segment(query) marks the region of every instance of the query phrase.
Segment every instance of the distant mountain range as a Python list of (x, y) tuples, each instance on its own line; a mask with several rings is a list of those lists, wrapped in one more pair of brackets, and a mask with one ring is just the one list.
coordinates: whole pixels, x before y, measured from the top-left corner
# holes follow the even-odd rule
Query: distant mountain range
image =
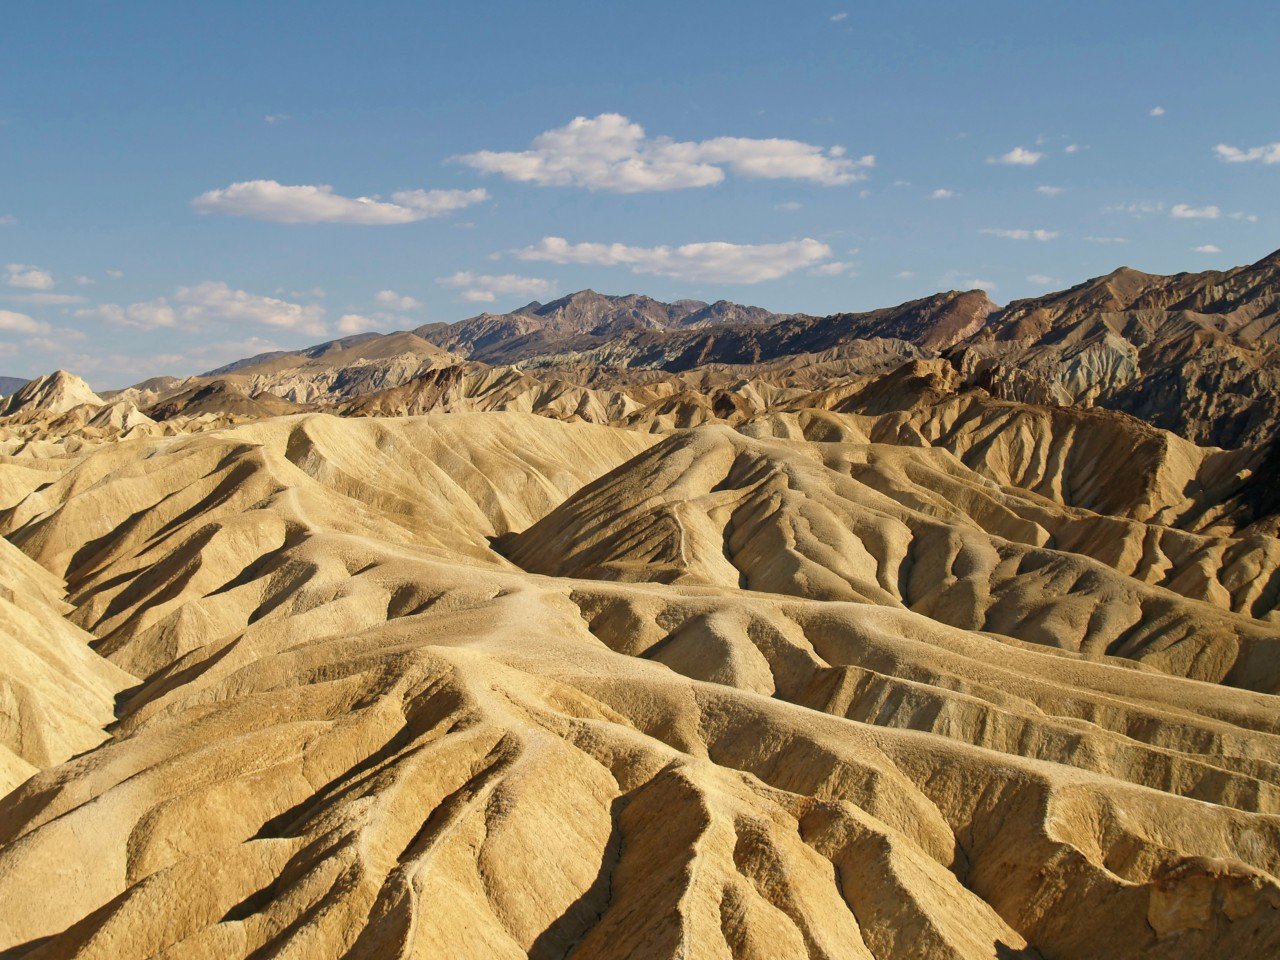
[(826, 379), (882, 372), (913, 359), (944, 357), (965, 380), (999, 398), (1054, 405), (1095, 406), (1126, 412), (1203, 444), (1230, 447), (1269, 441), (1280, 409), (1280, 258), (1280, 251), (1246, 267), (1162, 277), (1124, 268), (1064, 290), (998, 307), (982, 291), (951, 291), (875, 311), (817, 316), (778, 313), (734, 303), (685, 300), (665, 303), (643, 295), (612, 296), (586, 290), (503, 314), (486, 313), (452, 324), (428, 324), (409, 331), (349, 337), (298, 351), (261, 354), (203, 374), (202, 380), (229, 378), (233, 387), (305, 404), (350, 402), (396, 388), (400, 404), (418, 381), (434, 397), (442, 390), (442, 370), (471, 364), (472, 381), (455, 371), (448, 381), (496, 383), (475, 366), (514, 366), (535, 378), (603, 388), (693, 372), (781, 381), (778, 364), (814, 369), (820, 363)]

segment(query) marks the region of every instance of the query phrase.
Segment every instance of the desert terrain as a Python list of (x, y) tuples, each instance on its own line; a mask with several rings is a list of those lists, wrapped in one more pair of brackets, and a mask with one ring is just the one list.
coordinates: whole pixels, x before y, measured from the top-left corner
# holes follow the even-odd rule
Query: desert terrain
[(1280, 949), (1280, 253), (1235, 270), (1159, 277), (1124, 268), (1059, 292), (998, 307), (981, 290), (953, 291), (868, 313), (812, 317), (732, 304), (579, 294), (517, 311), (261, 355), (189, 378), (157, 378), (102, 394), (66, 370), (23, 384), (0, 403), (0, 955), (27, 958), (515, 958), (591, 960), (1269, 958)]

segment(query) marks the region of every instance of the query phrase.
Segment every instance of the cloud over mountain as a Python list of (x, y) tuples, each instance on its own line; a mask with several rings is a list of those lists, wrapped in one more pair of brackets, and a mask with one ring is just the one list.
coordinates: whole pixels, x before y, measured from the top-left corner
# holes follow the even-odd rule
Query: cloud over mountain
[(572, 243), (561, 237), (545, 237), (539, 243), (514, 252), (520, 260), (601, 266), (629, 266), (636, 274), (653, 274), (694, 281), (733, 283), (752, 283), (779, 278), (802, 268), (814, 266), (832, 257), (831, 247), (813, 238), (771, 244), (737, 244), (725, 242), (691, 243), (674, 247), (665, 245), (650, 247), (633, 246), (620, 243)]
[(544, 296), (552, 292), (555, 286), (548, 280), (511, 274), (497, 275), (485, 275), (467, 271), (460, 271), (450, 276), (436, 279), (438, 284), (461, 289), (460, 297), (463, 301), (484, 303), (493, 302), (500, 296), (516, 295), (536, 298)]

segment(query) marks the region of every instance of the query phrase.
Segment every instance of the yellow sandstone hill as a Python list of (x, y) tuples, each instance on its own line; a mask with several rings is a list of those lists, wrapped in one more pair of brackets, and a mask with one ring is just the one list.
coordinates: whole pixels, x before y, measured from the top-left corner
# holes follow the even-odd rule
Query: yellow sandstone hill
[(220, 424), (206, 413), (155, 425), (121, 414), (11, 443), (0, 463), (0, 531), (14, 631), (4, 738), (10, 792), (0, 800), (0, 952), (22, 957), (591, 958), (1266, 958), (1280, 952), (1280, 684), (1276, 541), (1256, 490), (1266, 451), (1207, 451), (1114, 414), (1060, 412), (961, 392), (900, 387), (862, 393), (677, 432), (649, 423), (642, 431), (500, 409), (384, 419), (307, 413)]

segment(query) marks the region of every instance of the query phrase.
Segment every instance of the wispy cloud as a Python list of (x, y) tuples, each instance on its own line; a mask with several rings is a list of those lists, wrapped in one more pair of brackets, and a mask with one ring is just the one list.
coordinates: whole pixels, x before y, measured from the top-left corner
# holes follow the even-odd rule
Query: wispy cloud
[(601, 266), (629, 266), (634, 273), (667, 276), (686, 280), (728, 283), (753, 283), (780, 278), (797, 270), (815, 266), (831, 257), (832, 251), (828, 245), (812, 238), (775, 244), (737, 244), (725, 242), (692, 243), (679, 246), (638, 247), (617, 243), (571, 243), (563, 237), (545, 237), (539, 243), (514, 252), (519, 259), (569, 264), (583, 264)]
[(1064, 192), (1064, 188), (1059, 186), (1047, 185), (1040, 185), (1035, 188), (1036, 192), (1042, 195), (1052, 197), (1058, 196)]
[(932, 199), (950, 199), (956, 196), (955, 191), (945, 188), (939, 188), (932, 191), (931, 196)]
[(830, 19), (831, 22), (841, 22), (848, 18), (848, 12), (840, 12), (831, 16)]
[(982, 290), (989, 293), (997, 289), (998, 285), (994, 282), (976, 278), (973, 278), (962, 281), (961, 285), (966, 289), (973, 289)]
[(236, 182), (225, 188), (208, 191), (191, 201), (192, 206), (203, 215), (213, 213), (281, 223), (335, 223), (365, 225), (387, 225), (404, 224), (441, 216), (486, 200), (490, 195), (483, 189), (459, 190), (409, 190), (393, 193), (388, 202), (375, 197), (347, 197), (335, 193), (330, 185), (284, 185), (272, 180)]
[(1177, 219), (1218, 219), (1221, 214), (1219, 207), (1215, 205), (1207, 205), (1199, 208), (1180, 203), (1174, 205), (1170, 210), (1170, 217)]
[(1019, 229), (985, 228), (979, 231), (984, 234), (1006, 239), (1022, 241), (1028, 240), (1045, 241), (1053, 240), (1060, 235), (1058, 231), (1042, 229)]
[(1031, 274), (1026, 277), (1027, 281), (1035, 285), (1043, 287), (1056, 287), (1062, 285), (1062, 280), (1054, 277), (1043, 274)]
[(358, 314), (350, 313), (340, 316), (335, 325), (337, 332), (343, 335), (350, 336), (377, 329), (380, 325), (377, 320)]
[(163, 297), (127, 305), (105, 304), (77, 312), (79, 317), (102, 319), (118, 325), (142, 329), (170, 328), (179, 327), (199, 330), (210, 324), (228, 324), (254, 326), (317, 335), (327, 333), (324, 308), (317, 304), (301, 304), (235, 289), (221, 281), (206, 281), (194, 286), (178, 288), (171, 300)]
[(852, 263), (836, 261), (832, 261), (812, 268), (808, 271), (810, 275), (815, 276), (826, 277), (842, 275), (847, 272), (853, 267)]
[(544, 279), (511, 274), (499, 275), (487, 275), (466, 271), (460, 271), (450, 276), (437, 279), (437, 283), (460, 290), (460, 299), (470, 302), (488, 303), (494, 301), (500, 296), (513, 296), (537, 298), (543, 297), (554, 291), (554, 283)]
[(1087, 242), (1102, 245), (1112, 245), (1123, 244), (1129, 242), (1127, 237), (1113, 236), (1085, 236), (1083, 239)]
[(418, 309), (422, 307), (422, 303), (413, 297), (399, 294), (393, 290), (386, 289), (376, 292), (374, 299), (375, 303), (384, 308), (401, 311), (409, 311)]
[(80, 295), (45, 292), (35, 292), (26, 294), (12, 295), (6, 299), (17, 302), (49, 306), (59, 306), (79, 304), (87, 302), (86, 298)]
[(290, 115), (283, 113), (269, 113), (264, 116), (264, 122), (270, 125), (274, 125), (290, 119)]
[(34, 319), (27, 315), (13, 311), (0, 309), (0, 331), (15, 333), (40, 334), (49, 332), (50, 328), (48, 324)]
[(1194, 252), (1205, 254), (1218, 254), (1222, 253), (1222, 249), (1213, 244), (1204, 244), (1194, 248)]
[(1280, 163), (1280, 141), (1268, 144), (1247, 148), (1241, 148), (1225, 144), (1219, 144), (1215, 146), (1214, 151), (1220, 160), (1230, 163), (1246, 163), (1259, 162), (1265, 165), (1270, 165)]
[(1044, 153), (1018, 146), (1000, 156), (988, 157), (987, 162), (993, 164), (1024, 166), (1036, 165), (1044, 157)]
[(51, 288), (56, 284), (50, 272), (28, 264), (10, 263), (5, 266), (6, 280), (8, 286), (21, 289), (44, 290)]
[(746, 178), (803, 180), (827, 186), (842, 185), (865, 179), (875, 163), (874, 156), (848, 157), (843, 146), (823, 147), (794, 140), (727, 137), (681, 142), (665, 137), (648, 137), (642, 126), (619, 114), (606, 114), (592, 118), (578, 117), (566, 125), (538, 135), (529, 149), (518, 151), (480, 151), (453, 158), (481, 172), (499, 174), (510, 180), (546, 186), (571, 186), (622, 193), (661, 191), (711, 186), (724, 181), (727, 171)]
[(1105, 213), (1122, 213), (1139, 217), (1155, 215), (1163, 213), (1165, 209), (1165, 203), (1158, 201), (1130, 201), (1110, 205), (1102, 209)]
[(1166, 111), (1162, 106), (1157, 105), (1148, 112), (1148, 115), (1154, 118), (1158, 118), (1165, 115)]

